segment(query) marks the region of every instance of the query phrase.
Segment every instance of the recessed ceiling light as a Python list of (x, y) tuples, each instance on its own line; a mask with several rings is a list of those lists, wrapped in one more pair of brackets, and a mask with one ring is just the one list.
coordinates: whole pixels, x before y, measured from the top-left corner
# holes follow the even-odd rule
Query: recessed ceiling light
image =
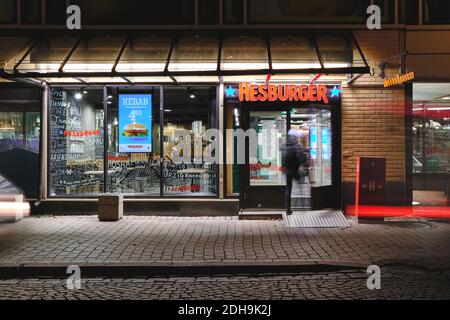
[(195, 94), (190, 94), (190, 98), (193, 99), (195, 99), (196, 95), (195, 97)]
[(78, 94), (77, 92), (74, 96), (76, 100), (81, 100), (82, 98), (82, 94), (78, 92)]

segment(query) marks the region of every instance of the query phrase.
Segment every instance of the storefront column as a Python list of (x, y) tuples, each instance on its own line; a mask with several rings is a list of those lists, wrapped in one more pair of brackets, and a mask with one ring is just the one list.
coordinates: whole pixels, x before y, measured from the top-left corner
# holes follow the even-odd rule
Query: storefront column
[(222, 199), (224, 198), (224, 156), (223, 152), (224, 148), (224, 139), (223, 135), (224, 129), (224, 87), (223, 80), (221, 80), (218, 90), (218, 123), (219, 121), (218, 128), (220, 133), (219, 137), (218, 150), (217, 150), (219, 157), (218, 156), (219, 164), (219, 198)]
[(48, 194), (47, 181), (48, 173), (47, 175), (48, 161), (48, 123), (49, 99), (50, 89), (46, 84), (42, 91), (42, 95), (41, 128), (40, 151), (41, 179), (40, 177), (41, 182), (40, 199), (38, 200), (46, 199)]

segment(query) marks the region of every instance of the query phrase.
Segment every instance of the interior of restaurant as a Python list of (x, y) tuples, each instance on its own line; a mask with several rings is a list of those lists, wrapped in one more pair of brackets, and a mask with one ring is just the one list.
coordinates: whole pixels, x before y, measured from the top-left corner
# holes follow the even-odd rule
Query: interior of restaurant
[(447, 206), (447, 194), (450, 190), (450, 84), (446, 83), (414, 83), (413, 88), (413, 126), (412, 130), (413, 138), (413, 200), (415, 205)]

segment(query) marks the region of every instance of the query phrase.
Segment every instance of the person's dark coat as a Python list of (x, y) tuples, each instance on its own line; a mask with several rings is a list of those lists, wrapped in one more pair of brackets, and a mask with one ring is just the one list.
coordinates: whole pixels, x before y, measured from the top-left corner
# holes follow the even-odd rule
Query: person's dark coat
[(286, 174), (290, 175), (297, 179), (298, 179), (298, 173), (299, 167), (307, 162), (307, 157), (304, 152), (302, 147), (298, 141), (298, 138), (292, 135), (288, 135), (286, 143), (283, 149), (282, 157), (283, 167)]

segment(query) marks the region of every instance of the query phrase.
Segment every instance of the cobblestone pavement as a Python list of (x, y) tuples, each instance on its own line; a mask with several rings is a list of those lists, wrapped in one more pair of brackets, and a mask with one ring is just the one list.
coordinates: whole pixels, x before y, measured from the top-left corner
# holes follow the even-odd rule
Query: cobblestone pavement
[(361, 224), (351, 221), (351, 227), (343, 229), (313, 229), (285, 228), (281, 221), (242, 221), (235, 218), (221, 218), (140, 217), (128, 216), (118, 222), (99, 222), (96, 216), (71, 216), (67, 217), (52, 217), (28, 218), (16, 224), (0, 224), (0, 266), (66, 266), (70, 264), (87, 265), (137, 265), (160, 266), (230, 265), (331, 264), (367, 266), (372, 263), (385, 263), (394, 262), (425, 266), (440, 269), (450, 267), (450, 224), (433, 222), (402, 222), (379, 224)]
[(381, 290), (369, 290), (366, 284), (368, 275), (362, 272), (354, 271), (344, 271), (335, 273), (312, 273), (291, 275), (265, 276), (202, 277), (129, 279), (106, 279), (102, 278), (88, 279), (82, 279), (80, 290), (68, 290), (65, 280), (34, 279), (14, 280), (0, 280), (0, 300), (13, 299), (42, 299), (46, 300), (61, 299), (105, 299), (182, 300), (234, 300), (238, 299), (273, 300), (312, 299), (450, 299), (450, 273), (420, 273), (386, 273), (382, 272)]

